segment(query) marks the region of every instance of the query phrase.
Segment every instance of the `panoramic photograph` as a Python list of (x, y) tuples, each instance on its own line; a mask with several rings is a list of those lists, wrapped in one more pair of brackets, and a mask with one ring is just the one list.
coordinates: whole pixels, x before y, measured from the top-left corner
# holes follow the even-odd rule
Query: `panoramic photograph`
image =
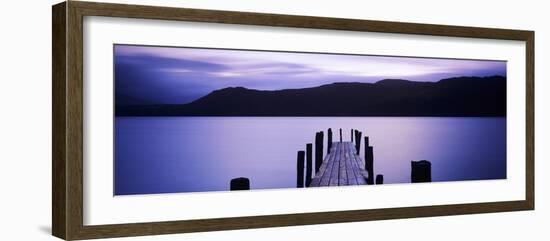
[(294, 188), (335, 188), (359, 185), (427, 185), (431, 182), (472, 181), (506, 179), (506, 110), (507, 62), (498, 60), (431, 58), (420, 56), (387, 56), (329, 53), (317, 53), (114, 44), (113, 48), (114, 68), (114, 195), (210, 192)]

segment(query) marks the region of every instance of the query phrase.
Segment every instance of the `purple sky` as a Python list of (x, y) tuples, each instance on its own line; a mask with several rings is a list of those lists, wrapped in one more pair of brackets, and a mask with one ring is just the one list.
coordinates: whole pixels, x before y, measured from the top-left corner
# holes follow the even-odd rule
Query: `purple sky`
[(139, 104), (175, 104), (188, 103), (209, 93), (214, 90), (239, 86), (253, 89), (270, 90), (311, 87), (338, 82), (359, 82), (372, 83), (383, 79), (396, 78), (414, 81), (437, 81), (445, 78), (463, 76), (477, 76), (506, 75), (506, 61), (460, 60), (448, 59), (372, 56), (343, 55), (333, 54), (319, 54), (211, 49), (115, 45), (114, 51), (115, 63), (115, 80), (117, 105)]

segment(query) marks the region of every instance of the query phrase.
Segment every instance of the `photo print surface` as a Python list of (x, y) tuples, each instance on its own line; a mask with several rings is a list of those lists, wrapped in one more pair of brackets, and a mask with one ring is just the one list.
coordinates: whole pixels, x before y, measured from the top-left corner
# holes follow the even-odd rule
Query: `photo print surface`
[(296, 188), (313, 188), (334, 186), (404, 184), (425, 182), (472, 181), (506, 179), (506, 61), (389, 56), (337, 54), (133, 45), (114, 44), (114, 82), (115, 88), (114, 139), (115, 195)]

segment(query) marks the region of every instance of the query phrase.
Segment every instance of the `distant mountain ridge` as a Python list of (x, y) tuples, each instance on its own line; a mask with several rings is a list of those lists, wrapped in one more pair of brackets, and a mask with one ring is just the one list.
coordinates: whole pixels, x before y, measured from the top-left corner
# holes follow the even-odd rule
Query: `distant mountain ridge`
[(123, 116), (506, 116), (506, 78), (502, 76), (491, 76), (489, 77), (460, 77), (444, 79), (437, 82), (418, 82), (399, 79), (386, 79), (373, 83), (359, 83), (351, 82), (330, 84), (309, 88), (276, 90), (272, 91), (248, 89), (243, 87), (233, 87), (216, 90), (188, 104), (160, 105), (116, 106), (116, 116)]

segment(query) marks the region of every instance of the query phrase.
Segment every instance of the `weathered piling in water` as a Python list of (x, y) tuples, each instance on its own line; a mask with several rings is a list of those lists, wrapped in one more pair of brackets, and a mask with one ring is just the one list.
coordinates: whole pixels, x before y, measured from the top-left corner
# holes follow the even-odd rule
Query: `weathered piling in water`
[(383, 183), (383, 175), (379, 174), (376, 176), (376, 185), (384, 184)]
[(331, 154), (330, 153), (332, 146), (332, 131), (330, 127), (327, 132), (327, 154)]
[(317, 167), (318, 159), (318, 154), (320, 146), (319, 141), (320, 143), (320, 132), (316, 132), (315, 137), (315, 148), (314, 152), (315, 160), (315, 173), (319, 172), (318, 171)]
[(342, 142), (342, 130), (340, 127), (339, 131), (340, 137), (340, 142)]
[(374, 184), (374, 178), (373, 165), (374, 159), (373, 152), (373, 148), (372, 146), (368, 146), (367, 143), (368, 142), (366, 139), (365, 144), (365, 169), (367, 172), (368, 173), (367, 184), (371, 185)]
[(313, 144), (309, 143), (307, 144), (306, 145), (306, 167), (305, 182), (305, 186), (308, 187), (310, 185), (312, 177), (312, 164), (313, 166), (312, 159), (313, 161), (312, 152), (312, 145)]
[(355, 139), (356, 141), (355, 146), (357, 155), (361, 154), (360, 153), (361, 142), (362, 132), (361, 132), (357, 130), (355, 130)]
[(323, 145), (324, 135), (322, 131), (316, 133), (315, 142), (315, 173), (319, 173), (319, 169), (323, 161)]
[(427, 182), (431, 182), (431, 164), (430, 162), (425, 160), (420, 160), (422, 161), (411, 161), (411, 182), (414, 183)]
[(354, 139), (354, 129), (351, 129), (350, 137), (351, 141), (352, 143)]
[(298, 151), (297, 156), (297, 188), (303, 188), (304, 186), (304, 172), (305, 152), (303, 151)]
[(357, 147), (357, 140), (358, 142), (357, 136), (359, 131), (357, 130), (353, 130), (355, 131), (351, 134), (354, 136), (355, 136), (356, 143), (355, 141), (354, 145), (356, 152), (358, 148)]
[(242, 190), (250, 190), (250, 182), (248, 178), (242, 177), (238, 177), (240, 178), (235, 178), (230, 181), (230, 189), (231, 191)]

